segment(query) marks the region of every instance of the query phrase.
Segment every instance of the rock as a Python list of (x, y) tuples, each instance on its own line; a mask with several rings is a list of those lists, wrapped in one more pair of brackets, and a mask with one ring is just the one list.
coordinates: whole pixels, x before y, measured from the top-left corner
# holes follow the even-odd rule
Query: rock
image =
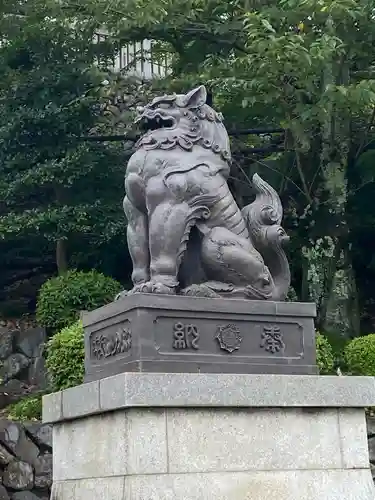
[(369, 455), (370, 462), (375, 463), (375, 436), (368, 439)]
[(36, 435), (37, 439), (40, 444), (40, 445), (44, 445), (52, 450), (52, 434), (53, 426), (49, 424), (45, 424), (40, 426), (40, 428)]
[(8, 465), (4, 471), (3, 476), (3, 483), (5, 487), (20, 491), (21, 490), (31, 490), (34, 485), (34, 476), (33, 469), (31, 465), (25, 462), (21, 461), (13, 461)]
[(40, 455), (37, 459), (34, 464), (35, 470), (35, 478), (34, 485), (35, 483), (35, 488), (44, 489), (50, 488), (52, 484), (52, 453), (47, 453), (43, 455)]
[(15, 331), (2, 327), (0, 327), (0, 360), (4, 360), (5, 359), (12, 354), (14, 346), (14, 341), (16, 333)]
[(16, 342), (19, 350), (25, 355), (29, 358), (36, 358), (40, 357), (43, 351), (45, 340), (46, 342), (46, 333), (44, 328), (38, 327), (33, 328), (23, 329), (17, 332)]
[(16, 454), (16, 450), (17, 444), (20, 438), (20, 435), (22, 430), (20, 426), (16, 423), (9, 420), (0, 420), (0, 439), (12, 452)]
[(29, 385), (30, 384), (39, 390), (43, 390), (47, 388), (47, 380), (45, 364), (45, 360), (43, 356), (32, 358), (29, 368), (27, 377)]
[(33, 493), (29, 491), (23, 491), (21, 492), (17, 492), (12, 495), (12, 500), (41, 500), (40, 497), (37, 496)]
[(32, 440), (40, 447), (50, 450), (52, 449), (52, 425), (48, 424), (43, 424), (33, 423), (31, 424), (25, 424), (26, 432), (30, 435)]
[(5, 384), (0, 385), (0, 409), (5, 407), (10, 404), (16, 402), (22, 398), (30, 393), (31, 389), (29, 385), (24, 382), (20, 381), (16, 379), (13, 379)]
[(8, 493), (4, 486), (0, 485), (0, 500), (10, 500), (9, 494)]
[(33, 465), (39, 454), (39, 449), (31, 439), (27, 437), (23, 427), (15, 422), (9, 421), (0, 421), (0, 440), (20, 459)]
[[(13, 460), (15, 459), (14, 455), (8, 451), (8, 449), (0, 443), (0, 463), (2, 466), (7, 465)], [(1, 500), (1, 494), (0, 496), (0, 500)]]
[(9, 356), (4, 362), (3, 366), (4, 376), (4, 380), (7, 381), (10, 379), (14, 378), (22, 372), (26, 368), (29, 366), (30, 362), (29, 358), (24, 355), (20, 353), (14, 353)]
[(17, 444), (15, 452), (17, 456), (22, 460), (26, 461), (34, 465), (39, 453), (38, 448), (25, 434), (23, 430), (19, 441)]
[(367, 432), (369, 437), (375, 436), (375, 417), (367, 417), (366, 422), (367, 420)]

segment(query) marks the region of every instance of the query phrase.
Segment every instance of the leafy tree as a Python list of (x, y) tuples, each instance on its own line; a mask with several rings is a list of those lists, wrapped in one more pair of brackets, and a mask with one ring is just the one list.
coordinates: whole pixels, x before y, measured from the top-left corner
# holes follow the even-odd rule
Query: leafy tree
[[(343, 312), (341, 298), (351, 311), (357, 304), (349, 299), (356, 296), (352, 271), (351, 234), (348, 200), (354, 188), (352, 172), (365, 144), (371, 140), (375, 101), (374, 64), (373, 48), (375, 37), (373, 1), (337, 0), (281, 0), (277, 1), (235, 0), (224, 2), (217, 0), (192, 0), (185, 2), (158, 0), (146, 8), (146, 0), (133, 0), (125, 8), (120, 1), (107, 2), (97, 0), (85, 3), (82, 9), (89, 17), (99, 7), (114, 38), (125, 41), (147, 37), (157, 40), (171, 52), (173, 88), (185, 88), (191, 82), (203, 81), (212, 89), (216, 106), (221, 108), (230, 124), (254, 126), (267, 124), (285, 127), (286, 153), (262, 160), (254, 156), (245, 168), (247, 178), (256, 161), (257, 168), (271, 172), (267, 177), (280, 191), (285, 201), (288, 222), (298, 235), (298, 246), (303, 249), (298, 265), (296, 288), (300, 298), (316, 300), (319, 310), (318, 324), (321, 328), (334, 310)], [(358, 331), (358, 322), (354, 321), (344, 326), (350, 331)], [(242, 145), (253, 146), (254, 140), (242, 141)]]
[(98, 22), (69, 15), (58, 1), (27, 0), (23, 2), (3, 2), (0, 26), (3, 40), (0, 49), (0, 234), (4, 241), (38, 236), (55, 244), (56, 264), (59, 272), (65, 272), (69, 266), (70, 253), (79, 246), (88, 248), (105, 244), (125, 232), (121, 203), (125, 155), (120, 146), (106, 143), (85, 142), (80, 138), (89, 134), (101, 116), (101, 101), (105, 96), (105, 67), (110, 64), (109, 56), (114, 54), (116, 47), (107, 42), (96, 43), (94, 36), (99, 27)]
[[(30, 27), (28, 35), (8, 26), (5, 31), (14, 41), (43, 29), (46, 9), (57, 9), (52, 17), (70, 33), (79, 28), (83, 61), (78, 80), (85, 83), (63, 107), (63, 116), (67, 124), (59, 136), (57, 166), (64, 157), (75, 173), (84, 170), (87, 175), (77, 176), (72, 184), (63, 181), (63, 199), (40, 183), (26, 192), (27, 205), (21, 196), (22, 189), (7, 192), (7, 210), (13, 209), (0, 223), (6, 222), (11, 235), (29, 229), (54, 241), (68, 241), (71, 248), (77, 248), (82, 241), (91, 249), (100, 242), (111, 241), (107, 229), (120, 238), (120, 224), (96, 224), (99, 218), (87, 219), (97, 205), (87, 202), (83, 209), (79, 193), (96, 177), (95, 170), (79, 169), (81, 155), (89, 164), (98, 149), (107, 155), (109, 148), (70, 140), (90, 131), (116, 130), (130, 132), (127, 124), (141, 92), (146, 94), (151, 90), (136, 83), (128, 93), (123, 91), (130, 88), (121, 77), (104, 87), (97, 84), (105, 79), (100, 71), (102, 64), (93, 69), (92, 61), (100, 54), (105, 63), (108, 51), (130, 42), (152, 39), (157, 50), (168, 53), (171, 64), (171, 78), (156, 84), (178, 92), (203, 81), (214, 96), (214, 106), (224, 112), (228, 129), (270, 125), (285, 128), (284, 143), (286, 151), (264, 157), (249, 153), (249, 148), (259, 146), (259, 137), (235, 137), (232, 144), (236, 161), (232, 172), (235, 193), (239, 203), (246, 203), (251, 197), (248, 180), (255, 169), (277, 188), (284, 202), (287, 225), (293, 236), (291, 250), (294, 285), (300, 299), (317, 301), (319, 309), (319, 328), (332, 321), (338, 322), (351, 332), (358, 332), (357, 314), (351, 314), (351, 322), (347, 322), (348, 311), (358, 311), (358, 303), (368, 299), (368, 292), (362, 288), (357, 294), (359, 262), (368, 260), (357, 243), (375, 214), (371, 204), (372, 171), (361, 167), (362, 156), (374, 139), (375, 71), (373, 52), (375, 33), (373, 1), (367, 0), (318, 0), (228, 0), (189, 0), (185, 2), (174, 0), (129, 0), (126, 5), (118, 0), (86, 0), (83, 4), (72, 0), (62, 0), (57, 6), (49, 1), (46, 8), (37, 0), (28, 0)], [(0, 177), (27, 171), (31, 147), (11, 156), (7, 146), (6, 169)], [(102, 177), (98, 187), (87, 194), (87, 200), (98, 199), (101, 204), (122, 198), (122, 181), (105, 191)], [(9, 99), (14, 93), (9, 82), (20, 82), (26, 70), (12, 69), (7, 62), (0, 90)], [(35, 203), (43, 214), (50, 213), (50, 206), (62, 208), (60, 218), (45, 226), (47, 217), (39, 221), (35, 216)], [(89, 40), (95, 29), (105, 24), (109, 34), (106, 44), (96, 46)], [(74, 51), (75, 41), (60, 35), (68, 40), (75, 56), (67, 58), (60, 71), (67, 75), (68, 59), (75, 68), (81, 60)], [(16, 137), (16, 151), (26, 138), (7, 124), (5, 138)], [(53, 96), (48, 89), (46, 101), (40, 100), (30, 109), (46, 109), (45, 101), (60, 102), (59, 92)], [(30, 68), (32, 95), (36, 95), (37, 80), (47, 76)], [(76, 253), (77, 258), (88, 267), (97, 265), (98, 257), (95, 253), (86, 260)], [(107, 104), (98, 111), (106, 120), (98, 122), (94, 102), (103, 102)], [(56, 74), (53, 60), (60, 60), (55, 54), (47, 59), (51, 74)], [(25, 122), (24, 107), (15, 106), (21, 124)], [(8, 104), (0, 118), (8, 124), (10, 108)], [(30, 214), (17, 225), (13, 218)], [(44, 43), (35, 46), (45, 48), (48, 37), (44, 33)], [(70, 171), (65, 164), (60, 178)], [(35, 165), (45, 164), (38, 156)], [(363, 194), (370, 196), (366, 205)], [(368, 217), (363, 219), (365, 205)], [(5, 44), (3, 55), (10, 49)], [(0, 185), (13, 186), (8, 181)], [(28, 184), (22, 181), (23, 191)]]

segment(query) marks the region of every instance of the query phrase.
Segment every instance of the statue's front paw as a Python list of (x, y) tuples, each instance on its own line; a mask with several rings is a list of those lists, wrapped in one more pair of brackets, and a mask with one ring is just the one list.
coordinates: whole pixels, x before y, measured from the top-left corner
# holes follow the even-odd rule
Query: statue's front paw
[(125, 290), (119, 293), (115, 298), (115, 300), (120, 300), (130, 295), (137, 293), (151, 293), (169, 295), (175, 295), (176, 291), (174, 286), (170, 286), (161, 282), (155, 281), (147, 281), (149, 282), (141, 283), (136, 285), (129, 291)]
[(149, 293), (150, 289), (150, 283), (148, 282), (137, 285), (133, 289), (133, 293)]
[(170, 295), (174, 295), (176, 294), (175, 287), (169, 286), (163, 283), (159, 282), (152, 282), (151, 285), (151, 293), (160, 294)]
[(151, 293), (151, 282), (144, 282), (146, 283), (141, 283), (134, 286), (133, 288), (129, 293), (129, 294), (142, 293)]
[(115, 301), (120, 300), (130, 295), (132, 295), (136, 293), (151, 293), (151, 284), (152, 283), (149, 282), (145, 283), (141, 283), (136, 285), (130, 290), (124, 290), (115, 296)]

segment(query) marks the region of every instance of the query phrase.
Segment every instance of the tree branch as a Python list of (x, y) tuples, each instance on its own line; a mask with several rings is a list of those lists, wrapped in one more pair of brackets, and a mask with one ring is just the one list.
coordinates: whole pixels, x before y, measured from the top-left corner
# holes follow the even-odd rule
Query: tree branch
[(309, 202), (309, 204), (312, 204), (312, 198), (310, 194), (310, 191), (307, 184), (306, 179), (304, 175), (301, 163), (300, 156), (298, 151), (295, 151), (296, 164), (303, 188), (304, 193), (306, 197)]

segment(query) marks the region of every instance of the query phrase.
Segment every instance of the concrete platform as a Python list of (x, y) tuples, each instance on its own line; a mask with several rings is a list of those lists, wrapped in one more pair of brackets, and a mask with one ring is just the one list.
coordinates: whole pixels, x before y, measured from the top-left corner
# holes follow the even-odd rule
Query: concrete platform
[(45, 422), (53, 423), (54, 477), (52, 500), (180, 500), (355, 500), (374, 500), (375, 490), (370, 471), (364, 406), (375, 406), (375, 379), (365, 377), (345, 377), (192, 374), (143, 374), (133, 373), (115, 376), (44, 397), (43, 416)]

